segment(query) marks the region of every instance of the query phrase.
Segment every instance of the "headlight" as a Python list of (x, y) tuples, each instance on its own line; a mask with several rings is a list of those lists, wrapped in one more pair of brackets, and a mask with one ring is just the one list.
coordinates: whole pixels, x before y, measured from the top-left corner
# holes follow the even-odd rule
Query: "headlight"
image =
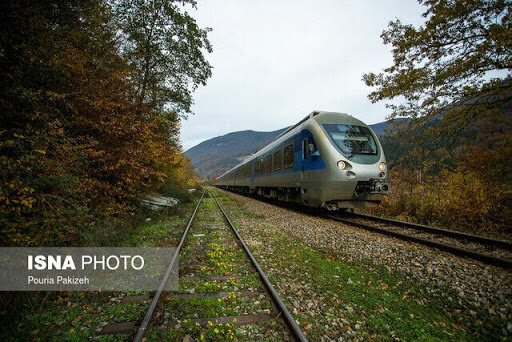
[(382, 161), (379, 165), (379, 170), (384, 171), (386, 170), (386, 164), (383, 162)]
[(346, 161), (341, 160), (337, 162), (337, 165), (338, 169), (343, 170), (350, 170), (352, 169), (352, 165), (347, 161)]

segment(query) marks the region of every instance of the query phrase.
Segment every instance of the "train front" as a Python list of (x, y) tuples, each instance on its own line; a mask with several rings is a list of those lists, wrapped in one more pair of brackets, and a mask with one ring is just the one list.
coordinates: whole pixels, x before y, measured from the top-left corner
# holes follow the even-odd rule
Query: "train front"
[(389, 191), (390, 185), (387, 175), (388, 173), (386, 161), (382, 147), (378, 138), (372, 130), (364, 123), (347, 114), (325, 112), (314, 117), (316, 136), (319, 151), (326, 163), (325, 174), (321, 175), (323, 184), (319, 200), (319, 204), (327, 209), (364, 208), (378, 205)]

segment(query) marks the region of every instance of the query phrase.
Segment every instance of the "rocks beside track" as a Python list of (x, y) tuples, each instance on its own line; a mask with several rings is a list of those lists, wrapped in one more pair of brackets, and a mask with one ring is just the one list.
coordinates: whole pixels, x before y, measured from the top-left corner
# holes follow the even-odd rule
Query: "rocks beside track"
[[(300, 239), (306, 245), (316, 250), (322, 250), (335, 255), (341, 260), (352, 261), (383, 267), (390, 272), (398, 272), (408, 279), (421, 284), (429, 295), (460, 306), (460, 312), (453, 313), (473, 316), (478, 323), (478, 313), (473, 310), (465, 310), (466, 307), (474, 307), (506, 322), (512, 322), (512, 272), (469, 259), (462, 258), (425, 246), (370, 232), (326, 219), (311, 216), (235, 194), (225, 193), (237, 202), (236, 206), (253, 215), (247, 216), (241, 215), (235, 219), (238, 229), (250, 247), (261, 245), (260, 233), (269, 229), (281, 231)], [(324, 298), (323, 293), (312, 293), (313, 287), (308, 279), (291, 265), (289, 269), (281, 269), (272, 266), (273, 256), (272, 241), (264, 241), (269, 250), (257, 256), (265, 271), (277, 280), (275, 286), (279, 293), (283, 293), (292, 305), (289, 309), (294, 313), (310, 318), (308, 322), (301, 322), (301, 326), (306, 332), (314, 326), (315, 317), (328, 315), (323, 341), (336, 340), (343, 336), (352, 340), (365, 336), (365, 316), (370, 314), (348, 302), (341, 312), (325, 312), (322, 308), (325, 300), (337, 300)], [(363, 313), (359, 320), (351, 321), (346, 318), (355, 311)], [(502, 336), (512, 336), (508, 323), (502, 329)], [(388, 331), (391, 338), (394, 334), (393, 327), (382, 327)], [(302, 280), (294, 282), (289, 280), (297, 277), (299, 273)], [(447, 287), (452, 294), (446, 292)], [(227, 205), (228, 210), (233, 208)]]

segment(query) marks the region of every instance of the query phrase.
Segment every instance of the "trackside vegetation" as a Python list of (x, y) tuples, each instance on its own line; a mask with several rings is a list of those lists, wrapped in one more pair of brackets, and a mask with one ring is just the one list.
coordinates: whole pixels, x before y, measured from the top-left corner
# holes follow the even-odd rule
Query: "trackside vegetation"
[(395, 218), (402, 220), (502, 238), (511, 239), (510, 215), (512, 215), (511, 168), (509, 157), (512, 153), (512, 137), (510, 133), (512, 126), (511, 106), (506, 117), (485, 123), (477, 123), (466, 129), (450, 143), (450, 135), (438, 140), (442, 143), (423, 137), (417, 131), (403, 133), (399, 136), (388, 136), (381, 138), (389, 163), (389, 175), (392, 187), (389, 194), (378, 207), (366, 211), (370, 213)]

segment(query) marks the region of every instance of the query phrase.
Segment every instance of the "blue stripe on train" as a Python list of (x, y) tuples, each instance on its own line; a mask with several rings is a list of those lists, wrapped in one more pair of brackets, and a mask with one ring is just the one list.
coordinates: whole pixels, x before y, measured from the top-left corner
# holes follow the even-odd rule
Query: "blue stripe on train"
[[(284, 147), (290, 144), (293, 139), (294, 145), (294, 167), (268, 173), (255, 175), (251, 166), (251, 177), (259, 178), (262, 177), (266, 177), (274, 175), (286, 174), (296, 172), (300, 172), (303, 167), (304, 171), (323, 169), (326, 167), (325, 163), (321, 156), (319, 157), (312, 157), (308, 152), (308, 157), (306, 160), (302, 160), (302, 140), (307, 139), (315, 144), (316, 144), (312, 134), (309, 130), (305, 129), (284, 141), (270, 152), (271, 155), (277, 149), (284, 149)], [(266, 153), (255, 159), (266, 157), (269, 153)]]

